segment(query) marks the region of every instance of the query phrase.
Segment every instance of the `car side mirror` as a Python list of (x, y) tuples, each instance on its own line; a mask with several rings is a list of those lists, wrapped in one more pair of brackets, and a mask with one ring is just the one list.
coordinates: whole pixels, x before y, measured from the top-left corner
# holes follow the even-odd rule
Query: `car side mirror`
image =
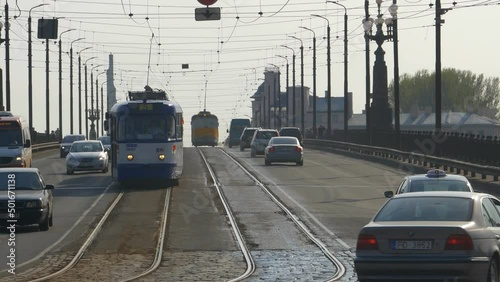
[(27, 148), (31, 147), (31, 140), (27, 139), (25, 142), (24, 147)]
[(53, 190), (54, 189), (54, 185), (48, 184), (45, 186), (46, 191), (47, 190)]
[(388, 198), (392, 198), (394, 196), (394, 192), (392, 191), (385, 191), (384, 194), (385, 197)]

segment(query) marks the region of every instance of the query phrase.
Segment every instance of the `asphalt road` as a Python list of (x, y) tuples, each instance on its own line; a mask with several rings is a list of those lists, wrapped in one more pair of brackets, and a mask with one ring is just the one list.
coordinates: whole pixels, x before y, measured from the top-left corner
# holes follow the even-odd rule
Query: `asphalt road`
[[(57, 149), (45, 152), (34, 154), (33, 167), (39, 168), (47, 184), (56, 185), (53, 191), (54, 199), (54, 226), (45, 232), (39, 231), (36, 226), (22, 227), (17, 228), (15, 236), (16, 242), (16, 273), (24, 269), (33, 267), (32, 262), (39, 258), (44, 254), (50, 251), (57, 251), (74, 242), (83, 239), (87, 233), (89, 225), (101, 214), (115, 196), (117, 189), (112, 184), (112, 180), (109, 173), (104, 174), (99, 172), (78, 172), (73, 175), (66, 175), (65, 159), (60, 158)], [(0, 267), (2, 271), (0, 276), (7, 276), (6, 270), (7, 256), (9, 247), (6, 240), (9, 235), (5, 229), (0, 231)]]

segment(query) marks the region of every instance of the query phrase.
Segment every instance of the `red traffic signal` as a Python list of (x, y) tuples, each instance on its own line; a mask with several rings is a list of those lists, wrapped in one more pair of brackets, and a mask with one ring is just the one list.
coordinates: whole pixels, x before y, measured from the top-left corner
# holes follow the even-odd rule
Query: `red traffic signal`
[(198, 0), (198, 2), (204, 5), (208, 6), (212, 5), (218, 1), (216, 0)]

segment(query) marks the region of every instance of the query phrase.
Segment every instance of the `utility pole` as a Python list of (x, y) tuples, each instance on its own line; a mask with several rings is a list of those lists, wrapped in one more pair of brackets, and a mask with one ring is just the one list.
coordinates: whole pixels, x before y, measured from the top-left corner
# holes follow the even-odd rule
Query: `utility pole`
[(9, 7), (7, 2), (6, 0), (5, 11), (5, 31), (6, 29), (5, 41), (6, 51), (5, 49), (6, 71), (6, 110), (9, 111), (11, 110), (10, 104), (11, 106), (10, 85), (10, 32), (9, 11)]

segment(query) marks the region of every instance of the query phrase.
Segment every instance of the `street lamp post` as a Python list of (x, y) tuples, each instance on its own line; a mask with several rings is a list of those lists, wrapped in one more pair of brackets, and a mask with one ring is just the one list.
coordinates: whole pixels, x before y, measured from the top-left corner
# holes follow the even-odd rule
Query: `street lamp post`
[(76, 29), (70, 29), (60, 33), (59, 38), (59, 137), (58, 135), (59, 140), (62, 140), (62, 35), (65, 33), (75, 30)]
[(29, 10), (28, 25), (28, 113), (29, 117), (28, 119), (30, 131), (33, 131), (34, 127), (33, 126), (33, 86), (32, 79), (33, 81), (32, 74), (32, 41), (31, 37), (32, 29), (31, 24), (32, 20), (31, 15), (31, 11), (36, 8), (47, 5), (49, 4), (40, 4), (33, 7)]
[[(3, 78), (2, 80), (3, 75), (3, 71), (0, 67), (0, 110), (4, 110), (3, 99)], [(3, 38), (1, 38), (1, 29), (3, 28), (3, 24), (4, 23), (0, 22), (0, 44), (5, 42), (6, 40)]]
[(88, 140), (89, 129), (88, 131), (88, 83), (87, 66), (87, 62), (92, 59), (96, 58), (97, 57), (94, 57), (87, 59), (84, 64), (85, 66), (84, 72), (85, 80), (85, 121), (85, 134)]
[[(99, 113), (99, 84), (98, 79), (99, 75), (104, 74), (107, 72), (105, 71), (102, 72), (96, 75), (96, 108), (98, 109), (98, 113), (97, 120), (101, 119), (100, 118)], [(97, 126), (96, 133), (96, 137), (99, 137), (99, 122), (95, 125)], [(103, 109), (102, 106), (100, 110), (102, 113)], [(102, 97), (102, 92), (101, 95)]]
[[(276, 108), (276, 93), (277, 89), (276, 84), (276, 75), (273, 71), (273, 104), (274, 108), (273, 112), (274, 122), (274, 127), (275, 129), (279, 127), (277, 127)], [(278, 80), (280, 75), (279, 66), (278, 66), (274, 64), (270, 64), (278, 70)], [(278, 100), (280, 99), (279, 96), (280, 91), (280, 87), (278, 87)], [(282, 107), (281, 106), (279, 102), (278, 104), (278, 108)], [(281, 116), (279, 116), (279, 119), (281, 119)]]
[(86, 50), (93, 48), (91, 47), (87, 47), (79, 51), (78, 54), (78, 89), (79, 109), (79, 114), (78, 112), (79, 120), (79, 134), (82, 134), (82, 90), (81, 85), (82, 87), (81, 74), (81, 53)]
[(104, 102), (103, 104), (104, 99), (103, 88), (103, 84), (107, 82), (107, 80), (101, 83), (101, 118), (100, 116), (101, 124), (101, 136), (104, 136), (104, 115), (103, 117), (104, 109)]
[(330, 28), (329, 20), (327, 18), (320, 15), (313, 14), (312, 16), (315, 16), (326, 20), (327, 22), (327, 135), (331, 135), (331, 57)]
[[(389, 106), (388, 99), (387, 76), (387, 69), (384, 58), (385, 52), (382, 48), (382, 45), (384, 41), (393, 39), (392, 30), (392, 18), (382, 19), (381, 8), (382, 0), (377, 0), (378, 14), (376, 20), (364, 20), (363, 25), (367, 39), (373, 40), (377, 43), (378, 47), (375, 53), (376, 58), (374, 67), (373, 68), (374, 77), (373, 82), (373, 100), (371, 108), (371, 122), (373, 130), (385, 131), (392, 129), (392, 111)], [(377, 30), (375, 35), (371, 35), (371, 27), (375, 22)], [(387, 29), (387, 35), (383, 34), (382, 27), (385, 22)], [(393, 18), (395, 15), (395, 10), (397, 10), (397, 6), (393, 4), (390, 9), (394, 11)]]
[[(290, 47), (284, 45), (280, 45), (283, 47), (292, 50), (293, 54), (292, 59), (292, 82), (293, 86), (292, 91), (292, 104), (293, 102), (292, 109), (292, 126), (295, 127), (296, 125), (295, 119), (296, 113), (296, 93), (295, 86), (296, 82), (295, 75), (295, 61), (296, 57), (294, 49)], [(287, 97), (288, 99), (290, 98), (288, 97)]]
[[(370, 63), (370, 39), (365, 35), (365, 105), (366, 127), (366, 132), (368, 136), (369, 144), (373, 143), (372, 142), (371, 137), (371, 120), (370, 99), (371, 101), (370, 94)], [(364, 6), (365, 12), (365, 17), (363, 20), (363, 27), (365, 27), (365, 23), (370, 26), (372, 25), (373, 21), (369, 14), (369, 0), (365, 0)], [(370, 24), (367, 22), (371, 22)], [(366, 35), (366, 30), (365, 33)]]
[(304, 65), (303, 46), (303, 42), (300, 38), (293, 36), (289, 36), (292, 38), (299, 40), (301, 43), (300, 49), (301, 53), (301, 129), (304, 133), (305, 131), (305, 120), (304, 97)]
[(344, 8), (344, 141), (348, 142), (348, 128), (349, 112), (350, 114), (349, 108), (350, 108), (348, 96), (348, 20), (347, 9), (344, 5), (334, 1), (326, 1), (340, 6)]
[[(289, 102), (289, 65), (288, 60), (286, 56), (277, 55), (277, 56), (286, 60), (286, 87), (287, 105), (287, 115), (286, 124), (288, 127), (289, 123), (289, 109), (290, 111)], [(281, 115), (281, 100), (280, 102), (280, 117)], [(280, 128), (281, 126), (281, 121), (280, 123)]]
[(90, 128), (89, 137), (90, 140), (94, 140), (96, 139), (96, 135), (94, 121), (97, 120), (97, 111), (94, 110), (94, 106), (93, 104), (94, 100), (93, 89), (93, 70), (96, 68), (101, 66), (102, 65), (97, 65), (93, 67), (92, 66), (90, 73), (90, 77), (91, 85), (90, 83), (91, 91), (91, 95), (90, 104), (91, 108), (89, 113), (88, 118), (91, 122)]
[(70, 45), (70, 133), (73, 134), (73, 46), (72, 48), (73, 43), (84, 39), (85, 38), (80, 38), (73, 40)]
[(313, 133), (316, 138), (317, 134), (316, 119), (317, 114), (316, 105), (316, 99), (317, 95), (316, 88), (316, 37), (315, 33), (312, 29), (305, 27), (301, 26), (298, 28), (300, 28), (311, 31), (313, 34)]

